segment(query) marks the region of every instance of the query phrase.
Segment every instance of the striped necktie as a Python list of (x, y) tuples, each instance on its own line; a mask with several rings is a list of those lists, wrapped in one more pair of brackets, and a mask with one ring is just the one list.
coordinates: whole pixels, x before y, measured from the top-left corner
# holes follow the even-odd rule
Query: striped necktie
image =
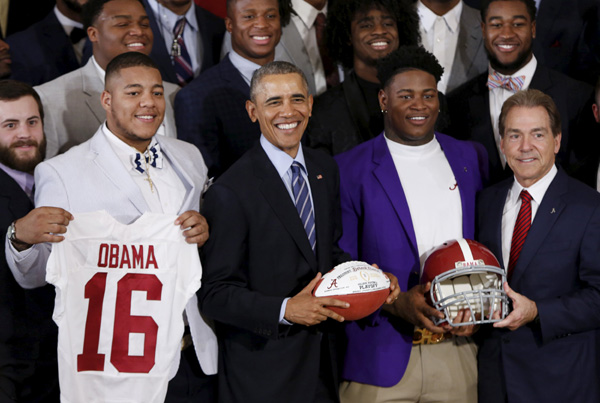
[(173, 59), (173, 63), (178, 82), (181, 87), (183, 87), (193, 79), (193, 71), (191, 61), (191, 59), (184, 42), (183, 35), (186, 23), (186, 18), (182, 18), (177, 21), (173, 31), (174, 37), (171, 53)]
[(531, 203), (532, 197), (526, 190), (522, 190), (520, 196), (522, 203), (517, 218), (513, 232), (511, 243), (509, 262), (508, 268), (507, 279), (510, 280), (529, 230), (531, 226), (532, 218), (532, 214)]
[(312, 203), (310, 198), (308, 185), (301, 173), (302, 167), (298, 162), (294, 161), (291, 167), (292, 173), (292, 187), (295, 205), (308, 237), (313, 253), (316, 249), (316, 236), (314, 214)]

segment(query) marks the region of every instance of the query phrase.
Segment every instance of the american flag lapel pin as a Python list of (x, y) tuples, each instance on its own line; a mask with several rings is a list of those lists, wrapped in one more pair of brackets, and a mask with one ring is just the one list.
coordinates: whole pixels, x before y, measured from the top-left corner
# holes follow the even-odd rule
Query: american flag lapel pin
[(323, 178), (324, 177), (320, 174), (318, 175), (317, 176), (318, 181), (319, 180)]

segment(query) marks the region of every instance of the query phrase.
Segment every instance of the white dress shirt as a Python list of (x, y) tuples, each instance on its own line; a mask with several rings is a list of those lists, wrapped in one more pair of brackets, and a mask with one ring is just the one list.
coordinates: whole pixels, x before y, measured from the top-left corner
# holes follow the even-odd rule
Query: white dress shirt
[[(163, 152), (163, 164), (161, 169), (155, 167), (142, 165), (143, 168), (147, 168), (149, 175), (136, 171), (132, 163), (132, 159), (138, 151), (134, 148), (124, 142), (109, 130), (105, 122), (102, 126), (102, 132), (106, 137), (115, 153), (129, 172), (132, 178), (139, 188), (152, 213), (178, 214), (186, 194), (186, 190), (184, 185), (172, 167), (167, 156)], [(150, 179), (153, 186), (150, 186)]]
[(229, 59), (233, 65), (239, 72), (246, 83), (250, 86), (252, 76), (255, 71), (261, 66), (243, 57), (237, 53), (233, 50), (230, 50), (228, 54)]
[(447, 88), (454, 61), (458, 40), (461, 12), (462, 14), (463, 4), (462, 0), (454, 7), (442, 16), (439, 16), (432, 11), (419, 0), (417, 4), (417, 10), (420, 21), (420, 31), (423, 47), (435, 56), (444, 69), (444, 72), (439, 82), (437, 87), (439, 91), (445, 93)]
[(557, 173), (557, 169), (554, 165), (547, 174), (537, 182), (529, 188), (525, 188), (520, 185), (516, 179), (515, 179), (511, 188), (509, 189), (503, 211), (502, 222), (502, 256), (505, 268), (508, 268), (513, 231), (521, 205), (520, 193), (523, 189), (527, 190), (532, 197), (531, 203), (532, 217), (532, 223), (533, 223), (536, 213), (549, 186)]
[[(192, 2), (191, 6), (184, 16), (178, 15), (162, 5), (156, 0), (148, 0), (148, 3), (156, 19), (158, 27), (163, 38), (168, 53), (170, 54), (174, 39), (174, 35), (173, 31), (177, 23), (182, 17), (186, 17), (186, 23), (183, 34), (183, 39), (191, 60), (194, 78), (199, 75), (202, 66), (203, 50), (201, 36), (195, 10), (196, 5)], [(155, 43), (155, 47), (160, 45)]]
[[(503, 103), (511, 96), (515, 94), (513, 92), (504, 88), (499, 87), (489, 90), (489, 95), (490, 115), (496, 143), (498, 151), (503, 167), (506, 165), (506, 159), (501, 150), (500, 145), (501, 136), (500, 136), (498, 123), (501, 110)], [(532, 59), (518, 71), (511, 75), (511, 77), (520, 76), (525, 76), (524, 83), (522, 90), (528, 89), (537, 66), (537, 59), (532, 54)], [(489, 74), (497, 73), (490, 65), (488, 69)], [(501, 77), (509, 77), (499, 73)]]
[[(56, 5), (53, 11), (59, 22), (62, 26), (67, 36), (69, 36), (74, 28), (79, 28), (83, 30), (84, 28), (82, 23), (73, 20), (67, 17), (59, 11)], [(78, 43), (72, 45), (76, 56), (79, 63), (81, 63), (82, 56), (86, 38), (82, 38)]]
[(327, 15), (327, 4), (322, 10), (318, 10), (304, 0), (292, 0), (292, 6), (298, 15), (292, 14), (291, 21), (296, 27), (304, 44), (313, 70), (317, 95), (323, 93), (327, 88), (325, 73), (317, 43), (315, 23), (317, 16), (320, 13)]

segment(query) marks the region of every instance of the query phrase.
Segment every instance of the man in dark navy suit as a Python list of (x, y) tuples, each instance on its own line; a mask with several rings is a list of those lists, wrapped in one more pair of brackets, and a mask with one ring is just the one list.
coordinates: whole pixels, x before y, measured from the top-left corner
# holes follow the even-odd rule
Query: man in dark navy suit
[[(2, 242), (0, 248), (0, 350), (0, 402), (59, 402), (57, 359), (57, 329), (52, 319), (54, 303), (54, 289), (50, 285), (27, 291), (17, 284), (6, 262), (4, 249), (9, 245)], [(18, 246), (19, 240), (11, 223), (27, 214), (33, 207), (32, 197), (33, 189), (33, 169), (45, 156), (45, 140), (43, 130), (43, 110), (39, 96), (29, 85), (11, 80), (0, 81), (0, 228), (8, 228), (13, 244)]]
[(32, 25), (27, 29), (9, 36), (6, 40), (12, 48), (13, 79), (29, 83), (31, 85), (40, 85), (80, 67), (91, 56), (91, 47), (84, 57), (84, 48), (87, 36), (84, 30), (81, 15), (83, 5), (88, 0), (57, 0), (55, 8), (42, 20)]
[[(158, 66), (164, 81), (182, 85), (181, 80), (177, 78), (174, 57), (177, 53), (173, 45), (178, 33), (182, 36), (186, 50), (190, 56), (191, 70), (191, 75), (182, 81), (186, 83), (201, 73), (219, 62), (221, 47), (225, 30), (224, 20), (198, 6), (191, 0), (142, 0), (149, 18), (150, 26), (154, 35), (154, 43), (150, 56)], [(186, 22), (181, 26), (176, 25), (185, 17)]]
[(232, 51), (218, 64), (202, 74), (179, 92), (175, 100), (175, 116), (178, 138), (192, 143), (199, 148), (208, 167), (210, 176), (219, 176), (259, 140), (260, 134), (259, 124), (251, 122), (244, 107), (250, 93), (250, 80), (253, 72), (263, 65), (274, 60), (275, 48), (281, 36), (281, 26), (289, 21), (289, 8), (283, 4), (290, 0), (283, 1), (271, 0), (228, 0), (228, 16), (225, 21), (227, 31), (231, 33), (232, 41)]
[(559, 150), (561, 139), (560, 115), (552, 99), (540, 91), (531, 89), (514, 94), (503, 105), (499, 120), (502, 150), (514, 176), (482, 192), (478, 201), (478, 240), (489, 247), (507, 271), (508, 282), (503, 287), (512, 301), (512, 312), (503, 320), (490, 327), (483, 327), (479, 333), (482, 339), (478, 355), (479, 377), (479, 400), (483, 402), (600, 402), (598, 335), (600, 323), (600, 193), (569, 177), (562, 169), (555, 166), (555, 156)]

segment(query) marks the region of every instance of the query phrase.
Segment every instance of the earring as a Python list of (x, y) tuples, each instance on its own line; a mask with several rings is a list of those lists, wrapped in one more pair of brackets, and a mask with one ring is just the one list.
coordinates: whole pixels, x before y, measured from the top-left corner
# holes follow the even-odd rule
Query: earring
[(388, 111), (386, 110), (381, 109), (381, 113), (386, 114), (387, 114)]

